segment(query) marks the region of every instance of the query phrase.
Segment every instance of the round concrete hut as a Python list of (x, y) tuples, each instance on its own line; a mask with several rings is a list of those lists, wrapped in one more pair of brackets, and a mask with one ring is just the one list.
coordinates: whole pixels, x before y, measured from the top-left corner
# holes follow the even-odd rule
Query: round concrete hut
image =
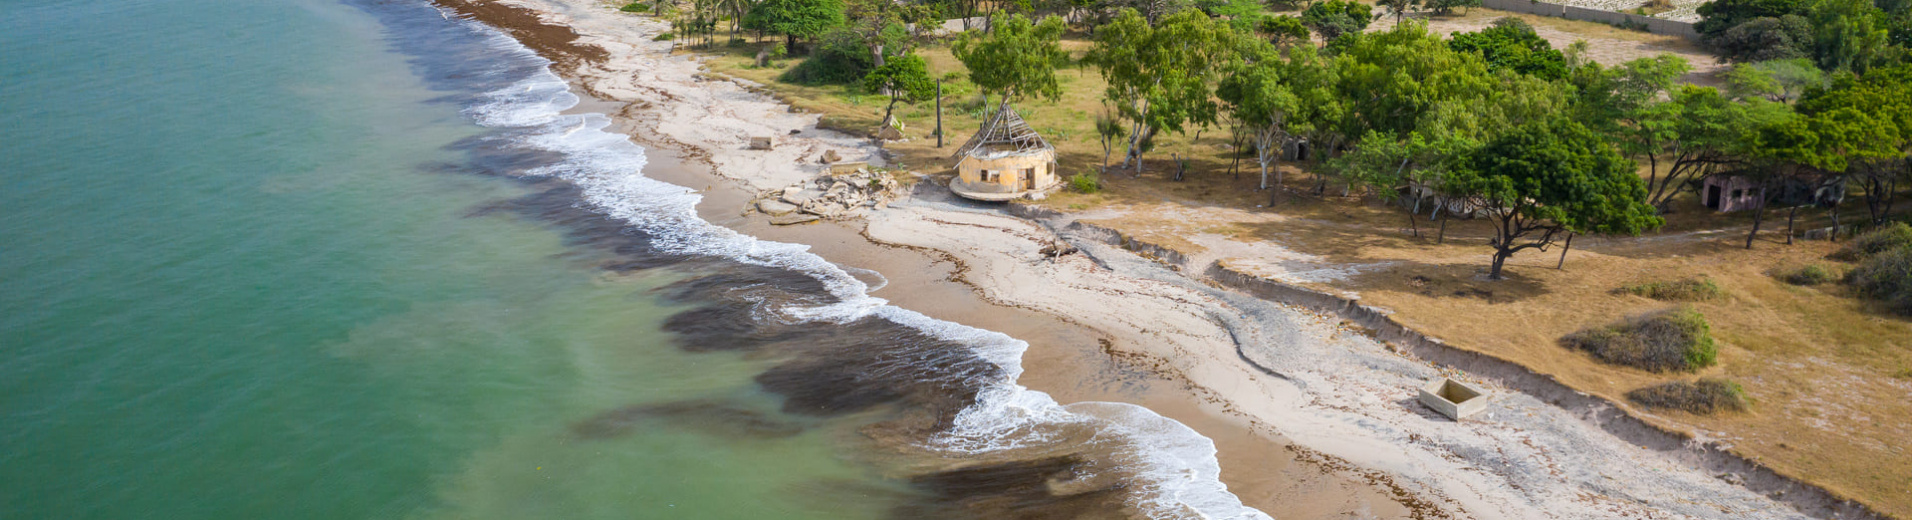
[(1056, 172), (1055, 149), (1035, 131), (1009, 105), (1005, 104), (989, 118), (978, 132), (955, 153), (957, 177), (948, 184), (953, 193), (966, 198), (985, 201), (1007, 201), (1043, 191), (1057, 185), (1060, 180)]

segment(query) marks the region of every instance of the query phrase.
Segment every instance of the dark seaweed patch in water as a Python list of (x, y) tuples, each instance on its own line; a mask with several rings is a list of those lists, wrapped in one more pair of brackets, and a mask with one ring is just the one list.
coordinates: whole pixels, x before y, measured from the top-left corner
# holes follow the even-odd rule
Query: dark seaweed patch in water
[(1099, 519), (1134, 516), (1125, 511), (1124, 498), (1125, 486), (1120, 479), (1098, 478), (1087, 470), (1091, 467), (1075, 454), (1054, 457), (981, 465), (942, 471), (914, 477), (911, 482), (919, 489), (928, 493), (928, 497), (899, 506), (891, 514), (892, 518), (999, 519), (1053, 520), (1058, 519)]
[(795, 422), (774, 418), (765, 413), (718, 401), (706, 400), (691, 400), (655, 404), (635, 405), (605, 412), (571, 426), (572, 433), (580, 438), (594, 440), (621, 437), (635, 432), (639, 426), (648, 421), (663, 421), (672, 426), (721, 435), (743, 435), (759, 438), (782, 438), (796, 435), (802, 432), (803, 427)]
[(938, 339), (873, 316), (842, 325), (825, 323), (771, 326), (792, 328), (779, 347), (794, 354), (789, 359), (757, 376), (756, 381), (767, 390), (786, 396), (785, 412), (822, 416), (858, 412), (880, 404), (894, 403), (914, 412), (929, 414), (937, 431), (950, 427), (956, 414), (974, 403), (982, 385), (1003, 378), (1001, 368), (977, 356), (967, 346)]
[(694, 259), (688, 256), (659, 252), (653, 245), (654, 238), (650, 234), (582, 205), (580, 187), (554, 179), (532, 183), (542, 191), (514, 198), (495, 202), (476, 208), (471, 215), (476, 216), (502, 212), (553, 224), (564, 233), (567, 245), (609, 251), (617, 255), (604, 266), (612, 271), (635, 271), (676, 265)]
[(736, 263), (730, 263), (718, 272), (676, 282), (661, 288), (666, 300), (675, 303), (691, 303), (717, 301), (750, 302), (802, 300), (808, 304), (825, 305), (840, 301), (829, 294), (823, 283), (810, 275), (792, 270)]

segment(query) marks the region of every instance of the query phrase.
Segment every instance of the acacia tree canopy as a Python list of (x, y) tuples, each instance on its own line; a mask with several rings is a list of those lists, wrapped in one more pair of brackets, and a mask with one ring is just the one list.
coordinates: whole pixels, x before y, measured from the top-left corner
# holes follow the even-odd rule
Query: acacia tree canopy
[(1060, 17), (1050, 16), (1034, 23), (1020, 15), (1012, 15), (995, 22), (989, 33), (965, 32), (953, 45), (953, 53), (968, 69), (971, 81), (986, 93), (997, 96), (1002, 102), (1033, 97), (1051, 99), (1058, 99), (1062, 93), (1055, 72), (1058, 65), (1067, 62), (1069, 56), (1060, 48), (1059, 40), (1066, 27)]
[(1529, 123), (1509, 131), (1462, 159), (1446, 180), (1447, 190), (1485, 213), (1497, 229), (1490, 277), (1500, 279), (1505, 261), (1519, 250), (1534, 248), (1544, 250), (1565, 232), (1635, 235), (1664, 223), (1645, 202), (1646, 190), (1631, 161), (1624, 159), (1593, 132), (1570, 120), (1559, 118), (1548, 121)]

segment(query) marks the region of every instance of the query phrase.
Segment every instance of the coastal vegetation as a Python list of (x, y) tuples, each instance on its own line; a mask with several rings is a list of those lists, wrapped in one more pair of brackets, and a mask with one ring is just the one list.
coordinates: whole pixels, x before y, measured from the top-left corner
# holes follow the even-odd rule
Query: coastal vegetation
[(1713, 300), (1725, 295), (1717, 283), (1707, 278), (1694, 278), (1671, 281), (1658, 281), (1625, 286), (1620, 289), (1621, 292), (1663, 301), (1682, 301), (1687, 302)]
[(1715, 378), (1702, 378), (1695, 381), (1675, 381), (1638, 389), (1627, 393), (1628, 399), (1643, 406), (1652, 408), (1681, 410), (1692, 414), (1707, 415), (1724, 411), (1744, 411), (1751, 407), (1740, 384), (1728, 380)]
[[(1911, 479), (1912, 454), (1885, 468), (1850, 440), (1902, 437), (1912, 409), (1890, 391), (1912, 363), (1912, 322), (1900, 316), (1908, 254), (1887, 245), (1909, 214), (1900, 200), (1912, 189), (1912, 106), (1905, 2), (1721, 1), (1702, 11), (1701, 43), (1578, 22), (1460, 7), (1467, 2), (1304, 2), (1286, 6), (1209, 2), (997, 3), (955, 1), (894, 4), (882, 31), (853, 15), (820, 35), (797, 38), (773, 30), (727, 45), (701, 46), (713, 70), (755, 81), (833, 129), (864, 134), (887, 117), (912, 124), (901, 139), (884, 144), (900, 163), (932, 173), (948, 163), (934, 123), (957, 144), (1005, 100), (1057, 147), (1061, 171), (1080, 172), (1042, 204), (1059, 209), (1115, 209), (1096, 223), (1192, 255), (1215, 239), (1274, 244), (1357, 272), (1310, 285), (1362, 294), (1363, 303), (1390, 308), (1403, 322), (1459, 345), (1526, 365), (1591, 393), (1641, 403), (1629, 394), (1700, 374), (1746, 382), (1737, 395), (1762, 402), (1758, 414), (1681, 415), (1679, 423), (1745, 436), (1737, 449), (1909, 515), (1912, 501), (1886, 497)], [(876, 60), (916, 55), (941, 87), (941, 105), (871, 102), (894, 94), (866, 82)], [(1757, 206), (1734, 212), (1708, 206), (1707, 187), (1729, 181)], [(1865, 411), (1875, 419), (1814, 426), (1815, 401)], [(1855, 378), (1867, 384), (1840, 395), (1806, 395), (1824, 377)], [(768, 65), (753, 58), (778, 40), (791, 45), (792, 64)], [(1023, 41), (980, 60), (974, 49), (992, 39)], [(1560, 348), (1561, 339), (1583, 331), (1591, 356)], [(1659, 371), (1603, 361), (1598, 350), (1616, 359), (1648, 359)], [(834, 77), (790, 74), (805, 67), (854, 71)], [(1005, 82), (990, 63), (1033, 73)], [(846, 0), (842, 13), (890, 10)]]
[(1634, 317), (1617, 324), (1587, 329), (1562, 338), (1563, 345), (1587, 352), (1602, 362), (1633, 367), (1654, 372), (1682, 371), (1691, 372), (1717, 364), (1718, 348), (1709, 324), (1703, 315), (1689, 307), (1678, 308)]

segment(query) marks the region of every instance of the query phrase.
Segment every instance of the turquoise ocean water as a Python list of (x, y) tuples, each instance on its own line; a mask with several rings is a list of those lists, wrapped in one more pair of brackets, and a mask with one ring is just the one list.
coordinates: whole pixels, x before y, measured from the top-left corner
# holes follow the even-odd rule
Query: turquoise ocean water
[(803, 481), (867, 478), (832, 452), (825, 428), (774, 440), (741, 440), (664, 426), (609, 440), (578, 441), (567, 426), (608, 409), (666, 399), (709, 397), (774, 404), (750, 382), (762, 365), (737, 356), (682, 353), (657, 328), (671, 310), (648, 292), (679, 275), (656, 272), (610, 277), (548, 225), (506, 214), (471, 216), (486, 204), (531, 192), (518, 182), (426, 167), (469, 161), (453, 144), (485, 132), (423, 77), (415, 56), (399, 53), (380, 17), (419, 15), (322, 1), (13, 1), (0, 8), (0, 115), (0, 449), (0, 518), (708, 518), (861, 516), (855, 504), (793, 504)]
[[(757, 241), (695, 219), (695, 194), (641, 176), (643, 149), (610, 132), (602, 115), (559, 113), (577, 101), (535, 55), (495, 31), (414, 0), (19, 0), (0, 3), (0, 426), (0, 519), (879, 518), (1066, 516), (1098, 508), (1157, 517), (1257, 518), (1217, 482), (1213, 444), (1180, 425), (1130, 405), (1063, 406), (1014, 384), (1024, 344), (1002, 335), (929, 319), (867, 296), (863, 283), (797, 247)], [(1110, 489), (1056, 497), (1042, 484), (1101, 472), (1130, 476)], [(897, 458), (1003, 461), (938, 472)]]

